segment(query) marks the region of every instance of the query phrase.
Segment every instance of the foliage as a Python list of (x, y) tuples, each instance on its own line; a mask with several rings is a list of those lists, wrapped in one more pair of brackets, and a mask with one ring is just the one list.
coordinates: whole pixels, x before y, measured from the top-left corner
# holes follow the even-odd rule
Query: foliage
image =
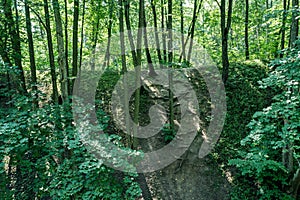
[[(1, 199), (13, 199), (13, 197), (19, 199), (31, 199), (34, 193), (38, 199), (49, 197), (54, 199), (135, 199), (141, 192), (139, 187), (134, 180), (135, 174), (126, 174), (118, 180), (113, 169), (103, 166), (101, 161), (88, 154), (84, 146), (76, 135), (75, 127), (71, 124), (73, 115), (70, 111), (70, 105), (57, 105), (47, 104), (45, 100), (41, 98), (40, 101), (42, 106), (38, 108), (32, 108), (32, 98), (23, 96), (14, 96), (13, 101), (14, 107), (11, 112), (2, 117), (0, 121), (0, 149), (1, 169), (0, 167), (1, 184), (0, 195)], [(103, 117), (100, 121), (103, 123), (108, 122), (102, 110), (98, 116)], [(15, 186), (16, 190), (9, 190)], [(38, 95), (42, 97), (43, 93)]]
[[(261, 88), (268, 89), (272, 88), (277, 91), (277, 95), (274, 96), (272, 104), (261, 111), (255, 113), (252, 120), (247, 126), (251, 129), (250, 134), (241, 141), (241, 145), (247, 148), (247, 151), (239, 151), (241, 158), (230, 160), (230, 164), (234, 165), (240, 169), (243, 176), (249, 177), (253, 177), (256, 183), (256, 196), (261, 199), (275, 199), (284, 197), (288, 200), (289, 189), (293, 175), (299, 166), (300, 130), (300, 98), (299, 94), (300, 68), (300, 63), (299, 50), (295, 48), (287, 52), (289, 53), (284, 59), (277, 59), (272, 62), (272, 66), (275, 70), (270, 73), (268, 77), (259, 82)], [(286, 154), (291, 153), (292, 159), (296, 161), (294, 166), (290, 161), (286, 161)], [(288, 169), (288, 165), (292, 165), (292, 169)]]
[(257, 82), (267, 76), (267, 67), (258, 60), (251, 60), (241, 63), (233, 63), (231, 66), (231, 73), (229, 77), (228, 84), (226, 84), (227, 115), (222, 133), (218, 143), (216, 144), (215, 153), (218, 154), (219, 162), (226, 166), (227, 160), (235, 157), (237, 149), (240, 148), (240, 140), (246, 136), (247, 127), (246, 126), (251, 120), (254, 113), (259, 110), (264, 108), (270, 101), (273, 91), (259, 89), (259, 85)]
[(176, 134), (176, 131), (172, 129), (171, 129), (170, 125), (171, 126), (170, 124), (165, 124), (162, 128), (161, 130), (162, 132), (163, 137), (165, 142), (167, 143), (173, 140)]

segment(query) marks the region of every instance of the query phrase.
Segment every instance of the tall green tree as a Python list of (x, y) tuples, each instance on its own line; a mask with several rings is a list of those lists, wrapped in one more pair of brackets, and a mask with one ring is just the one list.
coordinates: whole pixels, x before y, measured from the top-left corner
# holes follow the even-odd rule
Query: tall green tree
[[(232, 12), (233, 4), (233, 0), (228, 0), (228, 2), (227, 15), (226, 14), (226, 0), (221, 0), (221, 5), (219, 5), (221, 13), (221, 25), (222, 45), (222, 63), (223, 67), (222, 72), (222, 79), (224, 83), (226, 83), (228, 78), (229, 72), (229, 66), (228, 47), (228, 39), (229, 33), (231, 26)], [(226, 15), (227, 17), (227, 21), (226, 19)]]
[[(27, 0), (25, 0), (25, 8), (26, 24), (27, 36), (28, 40), (28, 44), (30, 63), (31, 81), (31, 85), (32, 91), (33, 93), (37, 93), (37, 83), (36, 66), (34, 50), (33, 38), (32, 33), (32, 29), (30, 12), (29, 5)], [(33, 94), (34, 104), (33, 106), (38, 106), (37, 95), (38, 94)]]
[(44, 0), (44, 9), (46, 25), (47, 42), (48, 46), (49, 60), (50, 69), (52, 85), (52, 93), (53, 97), (52, 97), (55, 103), (58, 103), (58, 93), (57, 82), (55, 64), (55, 60), (53, 48), (52, 34), (51, 29), (50, 18), (49, 9), (48, 0)]
[[(14, 17), (14, 16), (12, 12), (12, 1), (10, 0), (2, 0), (1, 3), (3, 10), (5, 18), (5, 23), (7, 23), (8, 33), (9, 34), (12, 46), (12, 57), (14, 61), (15, 66), (16, 66), (19, 72), (16, 76), (15, 82), (19, 83), (18, 84), (18, 88), (17, 88), (21, 94), (27, 93), (24, 72), (22, 64), (21, 42), (19, 27), (19, 19), (18, 15), (15, 22)], [(18, 14), (17, 9), (16, 7), (16, 14)]]
[(68, 69), (66, 63), (66, 59), (63, 34), (62, 21), (60, 13), (60, 9), (58, 0), (54, 0), (52, 1), (54, 14), (56, 29), (57, 46), (58, 50), (58, 61), (60, 72), (60, 80), (62, 96), (62, 100), (65, 102), (69, 101), (68, 100), (69, 91), (68, 78)]

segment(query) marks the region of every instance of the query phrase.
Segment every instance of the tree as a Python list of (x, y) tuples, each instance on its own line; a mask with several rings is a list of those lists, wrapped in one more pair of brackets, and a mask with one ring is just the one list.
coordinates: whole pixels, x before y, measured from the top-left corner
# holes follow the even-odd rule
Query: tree
[(249, 49), (249, 36), (248, 32), (249, 22), (249, 0), (245, 0), (246, 7), (245, 12), (245, 54), (246, 60), (249, 60), (250, 56)]
[[(17, 21), (14, 21), (14, 19), (11, 8), (12, 6), (12, 1), (10, 0), (2, 0), (1, 3), (3, 7), (4, 13), (6, 20), (9, 35), (11, 40), (13, 52), (12, 53), (12, 57), (14, 61), (14, 63), (18, 70), (19, 71), (17, 76), (16, 82), (18, 82), (18, 89), (21, 94), (23, 94), (27, 93), (25, 80), (24, 71), (22, 65), (21, 43), (19, 28), (18, 17), (17, 15)], [(18, 15), (17, 9), (16, 7), (16, 12)]]
[[(79, 0), (74, 0), (74, 5), (73, 22), (73, 40), (72, 45), (73, 43), (73, 47), (72, 60), (73, 58), (72, 65), (72, 80), (75, 80), (75, 77), (77, 77), (78, 69), (78, 29), (79, 11)], [(70, 88), (73, 88), (74, 81), (72, 81), (72, 87)]]
[(228, 77), (229, 71), (229, 67), (228, 48), (228, 39), (229, 33), (231, 26), (231, 21), (233, 4), (233, 0), (228, 0), (228, 6), (227, 21), (226, 18), (226, 0), (221, 0), (221, 5), (219, 5), (221, 13), (221, 24), (222, 44), (222, 63), (223, 67), (222, 72), (222, 79), (225, 85), (226, 84)]
[[(286, 25), (287, 13), (287, 0), (283, 0), (283, 9), (282, 22), (282, 26), (280, 30), (281, 32), (281, 41), (280, 45), (281, 51), (282, 51), (284, 50), (285, 46)], [(283, 53), (281, 52), (280, 54), (280, 58), (284, 57), (283, 56)]]
[(30, 62), (31, 80), (31, 85), (34, 99), (33, 106), (37, 107), (38, 106), (37, 95), (37, 84), (36, 67), (34, 51), (33, 36), (32, 36), (30, 12), (28, 2), (29, 1), (25, 0), (25, 8), (26, 22), (26, 26), (28, 41), (28, 45)]
[(60, 78), (61, 86), (62, 98), (64, 102), (67, 102), (68, 100), (68, 93), (69, 89), (68, 82), (68, 71), (66, 63), (64, 45), (63, 32), (62, 28), (62, 24), (59, 6), (58, 0), (54, 0), (52, 1), (53, 7), (55, 20), (56, 28), (56, 33), (58, 52), (58, 61), (60, 72)]
[(50, 18), (48, 4), (48, 0), (44, 0), (44, 7), (46, 26), (47, 40), (49, 57), (49, 61), (51, 74), (52, 86), (52, 90), (53, 97), (52, 97), (55, 103), (58, 103), (58, 95), (57, 82), (55, 66), (55, 62), (53, 48), (52, 35), (51, 31)]
[(109, 16), (107, 28), (107, 45), (105, 57), (105, 66), (107, 66), (107, 68), (110, 64), (110, 48), (112, 32), (113, 20), (113, 14), (114, 6), (114, 2), (110, 1), (109, 4), (109, 9), (108, 13)]
[(160, 64), (162, 64), (162, 59), (160, 47), (160, 42), (158, 32), (158, 31), (157, 14), (155, 5), (154, 0), (151, 0), (151, 6), (153, 18), (154, 29), (155, 33), (155, 38), (156, 46), (157, 56)]
[(290, 47), (294, 47), (295, 43), (295, 42), (297, 39), (299, 30), (299, 26), (298, 11), (297, 12), (299, 5), (299, 1), (297, 0), (292, 0), (292, 21), (290, 31), (290, 40), (289, 45)]
[(64, 0), (64, 4), (65, 20), (64, 26), (65, 40), (65, 50), (64, 48), (65, 55), (64, 60), (65, 58), (66, 77), (68, 93), (69, 95), (71, 92), (71, 86), (69, 76), (70, 75), (69, 70), (69, 41), (68, 26), (69, 22), (68, 24), (68, 1), (66, 0)]

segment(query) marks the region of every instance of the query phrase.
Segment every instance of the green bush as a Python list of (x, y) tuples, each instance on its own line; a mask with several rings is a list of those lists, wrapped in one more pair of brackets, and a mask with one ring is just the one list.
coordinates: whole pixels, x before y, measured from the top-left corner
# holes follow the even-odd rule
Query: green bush
[(275, 60), (272, 64), (273, 70), (268, 77), (259, 82), (261, 88), (277, 90), (277, 95), (274, 96), (271, 105), (255, 113), (252, 120), (248, 125), (251, 133), (240, 142), (244, 149), (239, 152), (240, 158), (230, 160), (230, 164), (236, 166), (240, 171), (242, 176), (254, 179), (256, 194), (255, 196), (260, 199), (292, 199), (297, 197), (298, 189), (295, 185), (298, 185), (297, 176), (297, 170), (299, 170), (300, 128), (300, 98), (299, 94), (300, 70), (300, 64), (299, 49), (291, 49), (285, 58)]
[[(141, 191), (134, 178), (138, 174), (124, 174), (119, 181), (114, 170), (103, 165), (101, 160), (95, 159), (92, 155), (88, 153), (85, 147), (77, 136), (75, 128), (73, 124), (73, 115), (71, 111), (70, 105), (55, 105), (49, 104), (42, 99), (39, 99), (40, 107), (32, 109), (32, 98), (23, 96), (16, 96), (13, 100), (14, 106), (11, 111), (0, 119), (0, 175), (1, 179), (0, 184), (0, 199), (31, 199), (35, 198), (40, 199), (46, 198), (57, 199), (134, 199), (140, 195)], [(103, 110), (98, 109), (101, 125), (104, 130), (107, 126), (108, 119)], [(118, 137), (111, 135), (110, 140), (118, 140)]]

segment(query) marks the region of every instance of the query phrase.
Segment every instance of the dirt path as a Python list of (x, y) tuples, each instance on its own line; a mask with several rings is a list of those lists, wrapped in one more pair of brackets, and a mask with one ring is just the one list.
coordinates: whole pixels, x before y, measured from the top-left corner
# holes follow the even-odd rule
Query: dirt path
[[(198, 159), (196, 149), (201, 146), (201, 139), (197, 138), (183, 157), (160, 171), (145, 174), (146, 179), (153, 199), (164, 200), (216, 200), (229, 199), (228, 195), (230, 190), (230, 185), (227, 180), (222, 174), (216, 163), (215, 163), (209, 158)], [(148, 144), (156, 144), (152, 142)], [(146, 145), (144, 142), (143, 146)]]

